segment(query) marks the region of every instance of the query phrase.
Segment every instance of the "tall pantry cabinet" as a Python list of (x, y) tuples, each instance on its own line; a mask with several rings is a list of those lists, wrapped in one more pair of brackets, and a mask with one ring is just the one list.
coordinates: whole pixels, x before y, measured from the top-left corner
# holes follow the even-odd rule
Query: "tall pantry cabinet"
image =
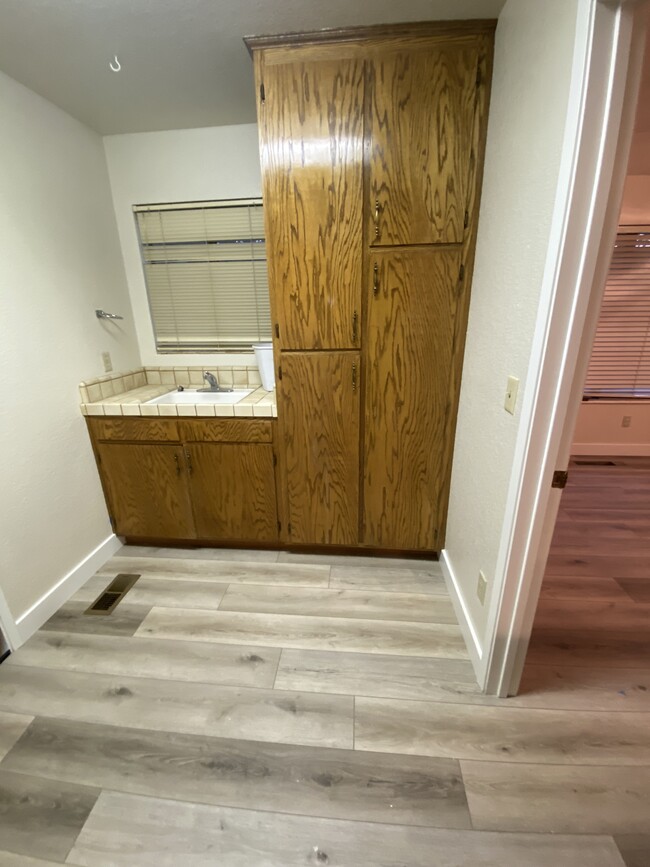
[(476, 232), (495, 22), (401, 25), (246, 40), (254, 55), (278, 398), (278, 463), (282, 540), (289, 544), (364, 546), (377, 549), (433, 551), (443, 547), (453, 445)]

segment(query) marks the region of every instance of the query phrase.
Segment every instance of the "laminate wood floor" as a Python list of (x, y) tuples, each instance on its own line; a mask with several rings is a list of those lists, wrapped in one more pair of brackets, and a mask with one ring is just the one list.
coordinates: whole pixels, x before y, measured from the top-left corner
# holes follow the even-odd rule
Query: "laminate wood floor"
[[(521, 695), (506, 701), (480, 695), (437, 562), (246, 551), (124, 548), (0, 668), (0, 867), (41, 867), (63, 863), (96, 867), (310, 867), (650, 867), (650, 666), (643, 654), (648, 631), (648, 601), (643, 566), (650, 523), (639, 522), (637, 505), (650, 482), (650, 471), (618, 467), (574, 472), (562, 515)], [(119, 571), (143, 576), (112, 615), (89, 617), (82, 612)], [(615, 515), (606, 521), (608, 485)], [(629, 522), (625, 519), (628, 486), (632, 491)]]

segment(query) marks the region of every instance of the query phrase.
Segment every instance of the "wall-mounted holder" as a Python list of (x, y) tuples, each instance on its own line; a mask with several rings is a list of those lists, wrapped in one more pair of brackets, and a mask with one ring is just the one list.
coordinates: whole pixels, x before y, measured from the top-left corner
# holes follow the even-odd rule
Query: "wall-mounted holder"
[(100, 309), (96, 309), (95, 311), (97, 318), (101, 319), (122, 320), (124, 318), (120, 315), (106, 312)]

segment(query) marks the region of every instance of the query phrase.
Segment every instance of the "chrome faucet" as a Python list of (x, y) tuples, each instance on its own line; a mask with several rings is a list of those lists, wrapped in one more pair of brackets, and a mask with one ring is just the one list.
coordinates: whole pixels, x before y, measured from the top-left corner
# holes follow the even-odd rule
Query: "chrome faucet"
[(210, 387), (198, 389), (199, 392), (232, 392), (233, 388), (225, 388), (220, 386), (214, 374), (206, 370), (203, 374), (203, 378), (209, 385)]

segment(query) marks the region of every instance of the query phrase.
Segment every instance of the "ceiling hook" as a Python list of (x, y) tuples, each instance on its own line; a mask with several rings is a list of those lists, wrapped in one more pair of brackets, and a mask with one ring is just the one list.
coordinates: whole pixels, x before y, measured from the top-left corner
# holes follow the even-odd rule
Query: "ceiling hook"
[(116, 55), (115, 54), (114, 59), (114, 60), (109, 63), (110, 69), (115, 72), (117, 72), (121, 70), (121, 65)]

